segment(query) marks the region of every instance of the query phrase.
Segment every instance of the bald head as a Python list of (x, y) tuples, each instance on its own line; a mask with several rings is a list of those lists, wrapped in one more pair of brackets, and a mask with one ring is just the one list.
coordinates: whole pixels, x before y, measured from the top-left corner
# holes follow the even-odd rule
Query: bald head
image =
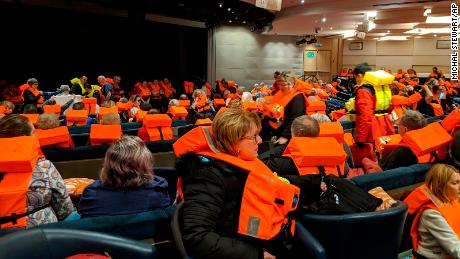
[(302, 116), (295, 118), (291, 126), (291, 132), (293, 137), (318, 137), (320, 132), (319, 123), (315, 120), (309, 116), (305, 115), (302, 115)]

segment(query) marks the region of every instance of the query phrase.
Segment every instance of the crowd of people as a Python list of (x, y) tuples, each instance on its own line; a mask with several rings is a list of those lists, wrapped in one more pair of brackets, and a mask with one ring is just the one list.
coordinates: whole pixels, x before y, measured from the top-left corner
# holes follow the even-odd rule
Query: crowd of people
[[(17, 149), (22, 150), (17, 167), (0, 161), (0, 190), (19, 183), (16, 193), (22, 202), (11, 199), (9, 206), (1, 206), (0, 215), (12, 215), (0, 218), (1, 227), (28, 227), (63, 220), (73, 214), (81, 218), (139, 213), (183, 202), (182, 221), (182, 238), (188, 253), (195, 258), (293, 258), (296, 249), (293, 240), (295, 219), (306, 210), (324, 213), (352, 213), (376, 211), (383, 200), (343, 180), (360, 174), (377, 172), (419, 163), (435, 163), (426, 175), (425, 184), (415, 189), (405, 200), (415, 218), (411, 228), (415, 258), (460, 258), (460, 181), (458, 149), (460, 113), (456, 106), (457, 86), (448, 80), (435, 68), (426, 82), (422, 84), (413, 68), (393, 74), (389, 71), (374, 71), (364, 62), (351, 71), (342, 71), (338, 77), (353, 77), (355, 86), (337, 79), (329, 83), (304, 81), (288, 72), (275, 72), (273, 84), (258, 83), (248, 92), (231, 80), (217, 80), (215, 86), (203, 81), (200, 87), (191, 82), (184, 82), (184, 90), (172, 86), (168, 79), (137, 82), (127, 96), (121, 85), (121, 77), (97, 77), (98, 85), (89, 85), (87, 76), (71, 79), (71, 86), (63, 85), (58, 93), (47, 100), (38, 88), (38, 80), (33, 78), (15, 90), (5, 89), (0, 106), (0, 139), (6, 148), (0, 151), (2, 157), (11, 157)], [(119, 135), (109, 142), (99, 179), (85, 187), (76, 207), (72, 203), (62, 178), (52, 163), (40, 151), (49, 147), (43, 140), (46, 132), (64, 130), (69, 126), (97, 124), (116, 125), (131, 122), (143, 122), (137, 136)], [(153, 173), (153, 157), (144, 142), (174, 138), (171, 127), (171, 120), (184, 120), (197, 126), (178, 138), (173, 145), (179, 181), (171, 183)], [(321, 201), (332, 184), (353, 189), (354, 196), (348, 202), (361, 206), (334, 207), (321, 207)], [(338, 121), (346, 119), (354, 115), (355, 134), (344, 133)], [(328, 100), (349, 96), (344, 109), (330, 109)], [(74, 146), (67, 130), (66, 138), (51, 144), (52, 148), (70, 148)], [(178, 185), (178, 192), (175, 202), (168, 195), (168, 184)], [(428, 123), (427, 117), (441, 116), (442, 122)], [(269, 148), (258, 150), (261, 143), (268, 144)]]

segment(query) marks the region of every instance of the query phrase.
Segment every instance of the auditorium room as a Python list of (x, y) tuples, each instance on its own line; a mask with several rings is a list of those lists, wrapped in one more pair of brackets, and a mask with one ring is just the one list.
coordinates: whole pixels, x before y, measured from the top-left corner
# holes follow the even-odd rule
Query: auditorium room
[(101, 259), (107, 258), (256, 259), (460, 259), (460, 84), (458, 80), (458, 2), (450, 0), (408, 1), (404, 0), (112, 0), (0, 0), (0, 258)]

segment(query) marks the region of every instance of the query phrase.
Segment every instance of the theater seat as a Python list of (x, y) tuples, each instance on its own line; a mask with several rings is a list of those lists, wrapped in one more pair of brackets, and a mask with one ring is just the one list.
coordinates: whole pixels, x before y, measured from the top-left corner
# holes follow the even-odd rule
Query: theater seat
[(113, 258), (156, 258), (156, 251), (155, 246), (137, 241), (110, 235), (94, 232), (78, 230), (64, 229), (32, 229), (11, 234), (0, 238), (0, 246), (1, 248), (0, 259), (7, 258), (44, 258), (59, 259), (78, 254), (98, 254), (103, 255), (106, 253)]
[(336, 259), (340, 258), (347, 259), (365, 259), (369, 258), (376, 259), (394, 259), (398, 258), (398, 253), (402, 238), (404, 222), (407, 214), (407, 205), (400, 201), (396, 207), (384, 211), (364, 213), (357, 213), (342, 215), (329, 215), (307, 214), (303, 215), (300, 222), (321, 244), (325, 248), (328, 259)]

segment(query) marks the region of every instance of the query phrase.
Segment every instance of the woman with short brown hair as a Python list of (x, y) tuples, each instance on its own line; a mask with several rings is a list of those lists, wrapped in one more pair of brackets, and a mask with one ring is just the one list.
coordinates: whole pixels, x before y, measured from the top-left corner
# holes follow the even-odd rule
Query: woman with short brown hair
[(151, 153), (141, 139), (135, 136), (124, 135), (121, 139), (113, 143), (107, 151), (103, 163), (100, 178), (86, 188), (79, 202), (78, 211), (82, 217), (91, 217), (109, 215), (116, 215), (138, 213), (168, 206), (171, 203), (168, 195), (168, 183), (164, 178), (153, 175), (153, 158)]

